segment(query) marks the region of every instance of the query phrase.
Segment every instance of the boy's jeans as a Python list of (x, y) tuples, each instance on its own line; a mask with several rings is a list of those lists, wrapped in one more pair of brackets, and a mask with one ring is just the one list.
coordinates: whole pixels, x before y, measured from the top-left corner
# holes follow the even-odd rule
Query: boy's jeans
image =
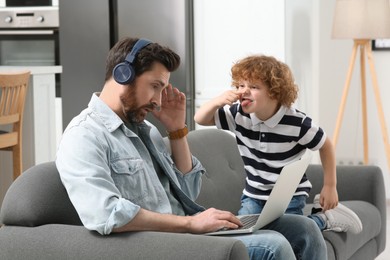
[[(253, 214), (257, 214), (261, 213), (266, 201), (250, 198), (245, 195), (242, 195), (241, 200), (241, 207), (238, 213), (240, 215)], [(306, 204), (306, 196), (302, 195), (298, 196), (293, 196), (293, 197), (286, 211), (287, 214), (291, 214), (304, 215), (303, 210)], [(310, 219), (314, 220), (318, 227), (323, 231), (326, 227), (326, 223), (321, 217), (316, 214), (312, 214), (308, 216)]]
[(323, 260), (327, 260), (327, 252), (326, 245), (321, 232), (312, 220), (303, 216), (291, 214), (286, 214), (271, 223), (262, 229), (252, 234), (236, 236), (238, 235), (231, 236), (240, 240), (246, 245), (251, 260), (252, 259), (272, 260), (283, 259)]

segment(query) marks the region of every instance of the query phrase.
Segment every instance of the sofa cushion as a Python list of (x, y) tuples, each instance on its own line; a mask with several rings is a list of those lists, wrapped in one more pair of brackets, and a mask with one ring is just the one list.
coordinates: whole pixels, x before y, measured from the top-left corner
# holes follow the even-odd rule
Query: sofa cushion
[(342, 233), (328, 232), (324, 232), (324, 238), (329, 241), (334, 245), (339, 245), (334, 248), (337, 259), (350, 259), (357, 249), (358, 249), (367, 243), (379, 234), (381, 229), (381, 219), (379, 210), (373, 205), (367, 202), (363, 201), (343, 201), (342, 203), (349, 208), (355, 212), (359, 217), (362, 222), (363, 226), (363, 230), (360, 234), (356, 235), (349, 232)]
[(15, 180), (5, 195), (0, 213), (0, 223), (7, 225), (30, 226), (35, 226), (52, 223), (65, 224), (81, 225), (81, 222), (73, 206), (70, 201), (65, 189), (61, 181), (54, 162), (50, 162), (34, 166), (26, 171)]
[[(371, 242), (380, 232), (381, 228), (381, 218), (379, 210), (375, 206), (370, 203), (363, 201), (343, 201), (339, 203), (341, 203), (349, 208), (355, 212), (359, 217), (361, 221), (363, 226), (363, 230), (360, 234), (356, 235), (349, 232), (342, 232), (324, 231), (323, 234), (326, 241), (328, 245), (338, 245), (336, 246), (332, 246), (336, 257), (334, 258), (339, 259), (350, 259), (356, 252), (360, 248), (364, 245)], [(305, 210), (305, 214), (309, 214), (312, 204), (307, 204)]]
[(37, 227), (27, 227), (5, 226), (0, 229), (0, 259), (24, 260), (28, 259), (51, 260), (69, 260), (73, 259), (80, 260), (85, 260), (108, 259), (112, 260), (135, 259), (181, 259), (202, 260), (206, 259), (221, 260), (244, 260), (249, 259), (245, 245), (240, 241), (233, 238), (225, 237), (217, 237), (188, 234), (171, 233), (161, 232), (134, 232), (114, 233), (107, 236), (102, 236), (96, 232), (89, 231), (85, 227), (69, 225), (51, 224)]
[[(370, 224), (378, 225), (381, 230), (378, 235), (369, 241), (365, 237), (366, 242), (362, 247), (355, 246), (356, 252), (343, 253), (343, 251), (351, 251), (350, 246), (354, 243), (349, 241), (345, 241), (339, 245), (337, 239), (333, 240), (337, 243), (332, 245), (332, 250), (337, 250), (335, 259), (348, 259), (347, 256), (351, 259), (373, 259), (385, 249), (386, 243), (386, 196), (383, 173), (380, 167), (371, 165), (356, 166), (344, 165), (337, 165), (337, 185), (339, 200), (346, 205), (353, 201), (364, 201), (375, 206), (375, 210), (371, 212), (368, 210), (363, 212), (359, 206), (351, 205), (351, 209), (355, 211), (362, 220), (363, 224), (363, 233), (358, 235), (364, 235), (365, 230), (369, 230), (369, 228), (364, 226), (367, 221), (372, 221)], [(313, 185), (308, 201), (312, 201), (314, 195), (321, 192), (323, 181), (323, 170), (321, 165), (308, 165), (307, 175)], [(365, 214), (374, 214), (377, 209), (380, 215), (380, 222), (375, 219), (370, 220)], [(355, 239), (352, 235), (342, 238), (345, 240)], [(344, 258), (338, 258), (337, 252)]]

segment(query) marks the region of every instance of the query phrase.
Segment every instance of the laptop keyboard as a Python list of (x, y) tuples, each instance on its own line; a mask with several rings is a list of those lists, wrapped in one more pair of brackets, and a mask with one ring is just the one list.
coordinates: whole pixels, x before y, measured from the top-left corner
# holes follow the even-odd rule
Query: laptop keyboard
[(243, 225), (243, 226), (236, 229), (226, 228), (226, 227), (219, 230), (218, 231), (236, 230), (247, 229), (248, 229), (255, 225), (257, 221), (258, 217), (259, 219), (260, 214), (252, 214), (250, 215), (241, 215), (237, 216), (240, 220)]
[(238, 228), (239, 229), (246, 229), (251, 227), (255, 225), (257, 221), (258, 217), (259, 219), (260, 214), (252, 214), (254, 215), (250, 215), (240, 216), (240, 220), (243, 225), (242, 227)]

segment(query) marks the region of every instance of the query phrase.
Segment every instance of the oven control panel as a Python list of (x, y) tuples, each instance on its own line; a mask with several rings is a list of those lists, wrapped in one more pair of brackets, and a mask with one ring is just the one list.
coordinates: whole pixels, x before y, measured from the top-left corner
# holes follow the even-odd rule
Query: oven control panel
[(58, 7), (10, 7), (0, 8), (0, 28), (4, 29), (9, 28), (9, 29), (26, 28), (55, 28), (59, 27), (59, 14)]

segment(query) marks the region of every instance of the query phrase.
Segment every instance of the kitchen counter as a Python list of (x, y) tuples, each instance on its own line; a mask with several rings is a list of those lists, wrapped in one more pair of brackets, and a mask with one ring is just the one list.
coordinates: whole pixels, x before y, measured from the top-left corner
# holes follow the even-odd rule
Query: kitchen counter
[(10, 72), (14, 71), (27, 70), (31, 71), (32, 76), (33, 75), (46, 74), (57, 74), (62, 73), (62, 66), (0, 66), (0, 72)]
[[(59, 101), (55, 93), (56, 89), (55, 74), (62, 74), (62, 66), (0, 66), (0, 72), (12, 72), (26, 70), (31, 71), (30, 81), (26, 98), (26, 102), (24, 110), (23, 129), (23, 171), (36, 164), (49, 161), (54, 160), (59, 137), (59, 133), (62, 133), (62, 121), (59, 125), (58, 119), (62, 119), (62, 107), (55, 104)], [(1, 151), (0, 156), (1, 173), (4, 171), (9, 172), (4, 168), (8, 167), (12, 176), (12, 166), (11, 161), (7, 160), (7, 153)]]

